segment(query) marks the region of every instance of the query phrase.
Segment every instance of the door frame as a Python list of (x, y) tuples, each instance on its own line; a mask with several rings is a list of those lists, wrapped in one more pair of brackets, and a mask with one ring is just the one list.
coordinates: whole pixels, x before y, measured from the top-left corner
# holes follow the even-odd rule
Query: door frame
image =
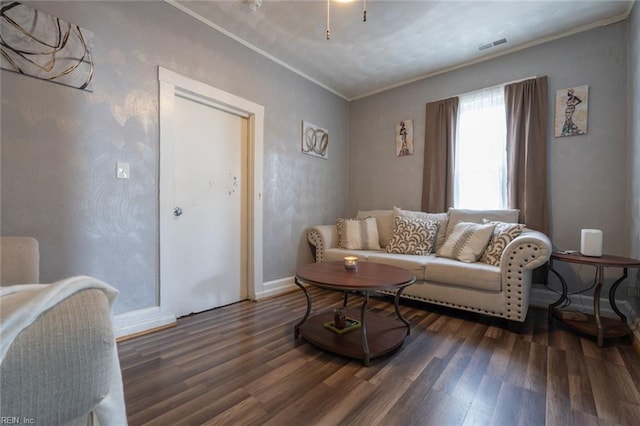
[(246, 184), (247, 202), (247, 245), (246, 293), (249, 299), (255, 300), (256, 294), (262, 293), (263, 281), (263, 206), (262, 202), (263, 172), (264, 107), (255, 103), (159, 66), (158, 70), (159, 92), (159, 138), (160, 142), (159, 153), (159, 208), (158, 212), (159, 234), (159, 281), (158, 302), (161, 312), (172, 315), (168, 306), (167, 286), (163, 285), (163, 279), (172, 276), (172, 266), (163, 259), (174, 257), (167, 232), (173, 219), (173, 209), (172, 200), (174, 165), (173, 159), (174, 141), (174, 103), (176, 95), (246, 118), (248, 122), (247, 158), (242, 159), (247, 162), (247, 180)]

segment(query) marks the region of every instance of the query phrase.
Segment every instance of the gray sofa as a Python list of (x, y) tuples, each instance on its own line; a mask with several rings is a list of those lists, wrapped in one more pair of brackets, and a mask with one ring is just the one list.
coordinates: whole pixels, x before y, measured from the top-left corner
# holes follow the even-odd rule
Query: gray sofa
[[(549, 238), (541, 232), (524, 228), (522, 233), (505, 246), (497, 266), (480, 262), (470, 263), (438, 256), (434, 253), (418, 255), (387, 253), (384, 248), (393, 229), (393, 219), (397, 214), (416, 215), (420, 212), (409, 212), (394, 208), (394, 210), (377, 210), (358, 213), (358, 217), (376, 217), (379, 233), (381, 250), (352, 250), (338, 247), (338, 229), (336, 225), (326, 225), (314, 226), (309, 229), (307, 235), (316, 262), (338, 261), (349, 255), (356, 255), (359, 260), (394, 265), (408, 269), (416, 275), (416, 282), (404, 290), (402, 297), (503, 318), (517, 322), (524, 322), (528, 311), (533, 269), (547, 263), (552, 250)], [(518, 211), (492, 211), (451, 209), (446, 214), (439, 214), (445, 218), (440, 227), (439, 239), (446, 240), (458, 222), (482, 223), (486, 220), (517, 222)]]

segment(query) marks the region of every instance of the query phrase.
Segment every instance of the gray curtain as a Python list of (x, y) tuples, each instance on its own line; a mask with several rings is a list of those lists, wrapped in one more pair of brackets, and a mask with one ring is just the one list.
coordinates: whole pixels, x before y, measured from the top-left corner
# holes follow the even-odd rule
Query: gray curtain
[(446, 212), (448, 208), (453, 206), (454, 174), (454, 152), (458, 106), (459, 101), (457, 97), (450, 98), (426, 104), (425, 143), (422, 200), (422, 210), (426, 212)]
[(528, 227), (542, 232), (549, 235), (547, 171), (547, 97), (547, 77), (545, 76), (511, 84), (505, 86), (506, 123), (507, 127), (507, 159), (508, 177), (507, 186), (509, 207), (520, 209), (520, 220)]

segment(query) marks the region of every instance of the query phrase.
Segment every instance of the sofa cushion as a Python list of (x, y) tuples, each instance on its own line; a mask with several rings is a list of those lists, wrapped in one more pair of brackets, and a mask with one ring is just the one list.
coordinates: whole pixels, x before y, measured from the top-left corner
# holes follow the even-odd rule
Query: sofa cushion
[(443, 246), (438, 250), (437, 255), (441, 257), (446, 257), (469, 263), (476, 262), (484, 252), (492, 235), (496, 224), (481, 224), (466, 222), (459, 222), (448, 237)]
[(495, 266), (499, 266), (502, 254), (507, 245), (515, 238), (522, 233), (524, 226), (523, 224), (519, 224), (491, 221), (487, 221), (485, 218), (485, 223), (491, 223), (495, 224), (493, 234), (487, 247), (479, 261)]
[(323, 262), (339, 261), (343, 261), (345, 256), (354, 256), (358, 257), (358, 261), (367, 261), (371, 254), (379, 253), (379, 251), (365, 250), (352, 250), (336, 248), (328, 248), (330, 249), (325, 249), (323, 257)]
[(368, 261), (400, 267), (408, 270), (415, 275), (417, 280), (423, 280), (425, 277), (425, 265), (435, 258), (434, 254), (423, 256), (378, 252), (372, 252), (369, 256)]
[(451, 233), (455, 225), (460, 222), (483, 223), (484, 218), (491, 221), (498, 221), (510, 223), (518, 223), (520, 210), (516, 209), (492, 210), (473, 210), (450, 208), (448, 212), (448, 220), (446, 232), (447, 238)]
[(338, 246), (344, 249), (369, 250), (380, 250), (379, 238), (376, 219), (372, 218), (351, 219), (339, 218), (336, 222), (338, 233)]
[(394, 216), (414, 218), (420, 219), (424, 221), (434, 221), (438, 223), (438, 231), (435, 244), (431, 252), (436, 252), (442, 245), (446, 239), (446, 235), (448, 219), (448, 213), (429, 213), (417, 211), (404, 210), (394, 206), (393, 210)]
[(387, 253), (392, 253), (416, 255), (428, 255), (432, 250), (435, 240), (438, 228), (438, 223), (431, 221), (424, 221), (420, 219), (395, 216), (394, 234), (386, 248)]
[(358, 211), (357, 218), (363, 218), (372, 217), (376, 219), (379, 237), (379, 243), (382, 248), (386, 247), (393, 236), (394, 218), (394, 214), (393, 210), (372, 210), (368, 211)]
[(501, 291), (501, 275), (499, 267), (477, 262), (478, 263), (464, 263), (452, 259), (432, 256), (425, 264), (424, 272), (426, 281), (431, 282), (448, 284), (456, 286), (491, 291)]

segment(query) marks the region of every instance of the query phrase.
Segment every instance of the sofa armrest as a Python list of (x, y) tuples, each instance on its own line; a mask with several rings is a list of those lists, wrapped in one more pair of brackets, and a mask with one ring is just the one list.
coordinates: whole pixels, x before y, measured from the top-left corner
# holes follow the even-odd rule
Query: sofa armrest
[(550, 239), (543, 233), (531, 229), (525, 228), (521, 234), (513, 240), (506, 246), (501, 258), (500, 267), (504, 272), (507, 266), (525, 269), (533, 269), (539, 266), (546, 264), (552, 252), (552, 247)]
[(0, 407), (3, 416), (8, 415), (31, 419), (34, 424), (90, 424), (91, 413), (113, 388), (112, 383), (115, 347), (108, 298), (101, 290), (91, 288), (72, 294), (42, 314), (13, 340), (0, 366), (0, 384), (3, 391)]
[(546, 264), (552, 252), (551, 240), (541, 232), (525, 228), (522, 233), (507, 245), (502, 255), (500, 265), (503, 287), (505, 293), (507, 306), (507, 318), (519, 321), (524, 321), (528, 309), (532, 280), (532, 269)]
[(311, 247), (316, 263), (322, 263), (324, 259), (324, 250), (330, 248), (334, 248), (338, 246), (338, 233), (336, 225), (317, 225), (319, 226), (314, 226), (308, 229), (307, 234), (308, 241)]

